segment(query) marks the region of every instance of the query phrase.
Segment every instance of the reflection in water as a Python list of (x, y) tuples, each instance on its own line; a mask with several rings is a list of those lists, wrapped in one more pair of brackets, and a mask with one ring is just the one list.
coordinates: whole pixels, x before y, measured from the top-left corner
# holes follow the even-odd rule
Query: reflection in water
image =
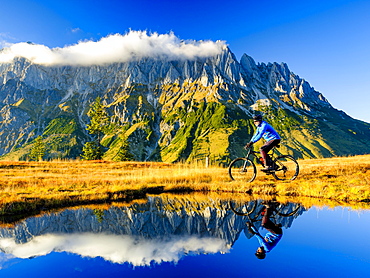
[(80, 255), (84, 257), (101, 257), (108, 261), (116, 263), (123, 263), (127, 262), (135, 266), (149, 265), (153, 262), (157, 263), (168, 262), (177, 262), (183, 254), (215, 253), (229, 251), (223, 240), (215, 238), (199, 238), (195, 236), (182, 237), (180, 236), (173, 236), (165, 240), (153, 239), (137, 238), (127, 235), (115, 235), (101, 234), (83, 233), (81, 234), (50, 234), (37, 236), (28, 242), (23, 244), (16, 244), (13, 239), (1, 239), (0, 242), (1, 249), (6, 253), (18, 258), (31, 258), (38, 256), (46, 255), (52, 252), (59, 252), (63, 251)]
[(255, 254), (258, 259), (264, 259), (267, 253), (271, 251), (277, 244), (281, 239), (283, 235), (283, 231), (280, 223), (275, 223), (270, 219), (274, 210), (275, 204), (270, 202), (265, 205), (264, 209), (261, 213), (262, 217), (261, 226), (269, 232), (263, 237), (253, 225), (252, 222), (248, 222), (248, 227), (257, 238), (260, 244)]
[[(300, 209), (300, 205), (296, 204), (281, 204), (277, 202), (271, 201), (262, 202), (259, 209), (258, 206), (257, 201), (252, 201), (245, 204), (237, 204), (230, 200), (230, 209), (236, 214), (242, 216), (246, 216), (248, 219), (247, 225), (249, 233), (250, 233), (256, 236), (260, 245), (257, 249), (255, 254), (258, 259), (264, 259), (269, 252), (279, 243), (283, 235), (281, 220), (281, 217), (292, 217), (298, 213)], [(257, 223), (262, 227), (268, 231), (263, 237), (256, 227)]]
[[(181, 202), (175, 199), (164, 199), (156, 197), (150, 198), (146, 204), (136, 204), (129, 207), (113, 207), (104, 211), (87, 209), (67, 210), (57, 214), (52, 214), (29, 218), (19, 223), (13, 228), (0, 228), (0, 248), (5, 255), (2, 259), (17, 258), (32, 258), (36, 256), (43, 256), (53, 252), (66, 252), (78, 254), (84, 257), (101, 257), (108, 261), (116, 263), (129, 263), (135, 266), (149, 265), (153, 263), (172, 262), (178, 262), (183, 255), (221, 253), (228, 252), (243, 231), (249, 239), (257, 232), (261, 225), (268, 229), (271, 224), (268, 220), (273, 216), (275, 223), (280, 223), (279, 227), (289, 228), (295, 218), (303, 212), (304, 208), (296, 209), (294, 204), (287, 204), (284, 209), (296, 210), (294, 215), (274, 214), (268, 211), (264, 221), (257, 221), (260, 211), (266, 206), (257, 200), (246, 205), (254, 208), (246, 213), (235, 213), (235, 203), (231, 210), (228, 202), (214, 201), (199, 203)], [(253, 223), (253, 234), (248, 229), (247, 222)], [(275, 207), (271, 212), (276, 211)]]

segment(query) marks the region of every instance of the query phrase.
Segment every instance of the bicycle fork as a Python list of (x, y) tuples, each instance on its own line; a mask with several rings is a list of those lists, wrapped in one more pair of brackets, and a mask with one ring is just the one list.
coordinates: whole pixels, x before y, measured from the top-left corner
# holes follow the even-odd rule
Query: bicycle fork
[(243, 164), (243, 166), (241, 170), (242, 170), (241, 173), (247, 172), (248, 160), (245, 160)]

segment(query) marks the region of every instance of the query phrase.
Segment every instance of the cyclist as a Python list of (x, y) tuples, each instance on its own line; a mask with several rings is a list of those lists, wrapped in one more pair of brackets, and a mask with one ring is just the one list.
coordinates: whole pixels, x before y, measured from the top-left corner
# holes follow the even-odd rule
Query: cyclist
[(251, 139), (249, 143), (247, 143), (245, 147), (248, 148), (258, 141), (262, 138), (266, 141), (264, 145), (260, 148), (260, 152), (262, 157), (264, 161), (265, 168), (262, 169), (262, 171), (269, 171), (274, 170), (273, 167), (272, 162), (270, 158), (267, 153), (274, 147), (280, 143), (281, 139), (279, 135), (273, 127), (263, 120), (261, 115), (257, 115), (253, 117), (253, 121), (257, 128), (255, 133)]
[(255, 256), (260, 259), (264, 259), (266, 257), (266, 253), (270, 252), (278, 243), (281, 239), (283, 235), (283, 231), (281, 227), (283, 225), (273, 223), (270, 219), (273, 209), (274, 203), (269, 202), (265, 205), (265, 209), (262, 212), (263, 217), (262, 220), (262, 227), (266, 229), (269, 232), (263, 237), (253, 225), (251, 222), (247, 222), (248, 230), (257, 237), (260, 245), (256, 251)]

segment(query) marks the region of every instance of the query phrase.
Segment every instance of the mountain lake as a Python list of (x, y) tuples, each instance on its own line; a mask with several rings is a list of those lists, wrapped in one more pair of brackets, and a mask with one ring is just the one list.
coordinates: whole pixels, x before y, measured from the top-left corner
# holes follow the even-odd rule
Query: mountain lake
[[(171, 196), (155, 196), (126, 205), (114, 204), (104, 207), (95, 206), (68, 209), (45, 213), (23, 219), (11, 224), (2, 222), (0, 226), (0, 277), (187, 277), (368, 277), (370, 269), (369, 237), (367, 233), (370, 229), (370, 210), (356, 210), (345, 207), (311, 207), (307, 209), (295, 203), (280, 204), (274, 201), (257, 200), (246, 202), (218, 200), (206, 198), (199, 199), (183, 196), (175, 197)], [(255, 253), (261, 245), (266, 252), (263, 259), (257, 258)], [(270, 237), (269, 244), (262, 244), (265, 236)]]

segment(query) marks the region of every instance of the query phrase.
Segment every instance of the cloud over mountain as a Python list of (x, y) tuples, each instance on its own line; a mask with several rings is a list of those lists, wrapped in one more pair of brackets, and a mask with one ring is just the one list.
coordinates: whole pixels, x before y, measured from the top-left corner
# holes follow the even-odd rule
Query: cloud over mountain
[(166, 34), (161, 34), (155, 33), (149, 34), (145, 31), (131, 31), (124, 35), (119, 34), (111, 35), (103, 38), (98, 41), (82, 41), (74, 45), (68, 46), (61, 48), (50, 48), (46, 46), (24, 42), (20, 43), (12, 44), (0, 51), (0, 62), (6, 63), (11, 62), (17, 57), (23, 57), (28, 59), (35, 63), (51, 66), (54, 65), (77, 65), (82, 66), (99, 65), (120, 62), (126, 62), (143, 58), (156, 58), (172, 60), (185, 59), (193, 60), (199, 57), (207, 57), (214, 56), (222, 52), (226, 45), (224, 41), (199, 41), (189, 40), (185, 41), (181, 40), (172, 33)]

